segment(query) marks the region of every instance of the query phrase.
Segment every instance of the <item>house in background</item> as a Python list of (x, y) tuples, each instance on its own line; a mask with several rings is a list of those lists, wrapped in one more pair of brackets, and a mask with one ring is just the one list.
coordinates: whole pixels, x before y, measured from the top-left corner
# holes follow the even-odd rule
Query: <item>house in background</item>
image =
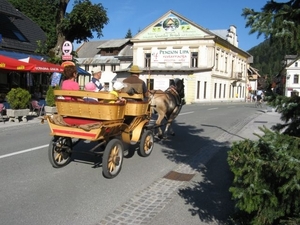
[[(130, 39), (114, 39), (110, 40), (105, 40), (84, 42), (76, 51), (78, 56), (76, 59), (79, 66), (92, 74), (96, 70), (101, 69), (102, 73), (101, 82), (106, 90), (111, 90), (113, 81), (117, 79), (115, 71), (126, 69), (131, 65), (132, 61), (132, 44)], [(90, 81), (91, 77), (85, 76), (79, 76), (79, 83), (82, 89), (84, 84)]]
[[(148, 89), (159, 89), (164, 90), (168, 88), (172, 79), (179, 78), (184, 80), (185, 84), (186, 102), (189, 103), (223, 101), (245, 101), (247, 92), (248, 66), (248, 59), (252, 56), (238, 47), (237, 28), (232, 25), (226, 30), (219, 30), (211, 31), (198, 25), (174, 11), (170, 10), (141, 31), (130, 40), (133, 42), (133, 63), (139, 66), (143, 71), (140, 76), (148, 85)], [(128, 76), (128, 72), (124, 71), (117, 71), (117, 78), (121, 80)]]
[[(40, 27), (30, 19), (16, 9), (6, 0), (0, 0), (0, 54), (9, 57), (17, 59), (25, 58), (29, 57), (41, 60), (45, 56), (34, 53), (38, 47), (38, 41), (44, 42), (46, 39), (46, 35)], [(12, 87), (21, 87), (27, 89), (33, 93), (35, 88), (34, 85), (39, 86), (41, 93), (44, 86), (49, 83), (50, 76), (42, 76), (39, 74), (31, 75), (33, 74), (16, 71), (0, 70), (0, 94), (5, 95)], [(45, 91), (46, 87), (44, 87)]]
[(300, 76), (300, 57), (296, 55), (286, 55), (285, 58), (285, 69), (284, 67), (285, 82), (284, 95), (288, 97), (290, 97), (293, 95), (298, 95), (299, 97), (300, 87), (300, 80), (299, 82)]

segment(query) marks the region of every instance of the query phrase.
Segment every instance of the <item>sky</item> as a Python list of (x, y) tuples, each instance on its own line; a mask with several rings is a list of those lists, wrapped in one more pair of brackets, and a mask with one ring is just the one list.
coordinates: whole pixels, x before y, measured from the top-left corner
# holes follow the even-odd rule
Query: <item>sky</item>
[[(128, 30), (130, 29), (133, 36), (137, 34), (139, 30), (141, 31), (150, 25), (170, 10), (171, 10), (202, 27), (211, 30), (229, 29), (230, 25), (234, 25), (237, 29), (238, 40), (240, 49), (247, 51), (264, 41), (263, 35), (257, 39), (257, 33), (249, 34), (250, 28), (245, 28), (246, 21), (244, 17), (241, 16), (243, 8), (250, 8), (256, 11), (261, 11), (261, 8), (266, 4), (267, 0), (182, 0), (152, 0), (148, 1), (142, 0), (91, 0), (92, 3), (96, 4), (101, 3), (106, 10), (109, 21), (102, 31), (103, 36), (99, 39), (95, 33), (93, 40), (99, 40), (120, 39), (125, 38)], [(71, 0), (66, 11), (70, 11), (73, 7), (74, 0)], [(79, 45), (74, 44), (74, 51), (78, 48)]]

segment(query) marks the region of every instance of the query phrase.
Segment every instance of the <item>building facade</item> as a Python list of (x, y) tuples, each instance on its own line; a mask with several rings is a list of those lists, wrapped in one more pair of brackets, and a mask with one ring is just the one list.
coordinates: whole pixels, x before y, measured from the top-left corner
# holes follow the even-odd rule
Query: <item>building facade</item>
[[(122, 45), (119, 40), (92, 42), (84, 43), (77, 51), (79, 57), (78, 61), (81, 67), (90, 72), (95, 68), (101, 67), (104, 75), (101, 80), (104, 84), (108, 76), (110, 84), (115, 80), (122, 80), (129, 76), (128, 69), (133, 64), (138, 65), (143, 71), (140, 76), (147, 84), (149, 90), (158, 89), (164, 90), (168, 88), (172, 79), (179, 78), (184, 79), (185, 84), (186, 102), (189, 103), (223, 101), (245, 101), (252, 86), (256, 88), (257, 73), (249, 72), (249, 65), (253, 57), (248, 53), (238, 47), (237, 29), (233, 25), (224, 30), (208, 30), (190, 21), (181, 15), (171, 10), (170, 10), (144, 29), (131, 39), (123, 39)], [(108, 59), (107, 53), (109, 50), (112, 54), (108, 57), (113, 57), (118, 60)], [(106, 75), (109, 67), (110, 74)]]
[[(183, 78), (185, 83), (186, 103), (222, 101), (234, 101), (245, 100), (248, 92), (249, 81), (248, 78), (248, 59), (252, 56), (239, 48), (235, 26), (232, 26), (227, 30), (210, 31), (192, 22), (173, 11), (169, 11), (136, 35), (131, 40), (133, 44), (133, 63), (139, 66), (144, 71), (140, 76), (147, 84), (149, 89), (159, 89), (164, 90), (168, 88), (172, 79), (177, 78)], [(118, 79), (122, 80), (129, 74), (124, 71), (116, 71)]]
[(284, 95), (288, 97), (290, 97), (293, 95), (298, 95), (299, 97), (300, 87), (300, 80), (299, 82), (300, 74), (300, 57), (299, 57), (295, 55), (289, 55), (285, 57), (286, 64), (285, 71), (285, 89)]

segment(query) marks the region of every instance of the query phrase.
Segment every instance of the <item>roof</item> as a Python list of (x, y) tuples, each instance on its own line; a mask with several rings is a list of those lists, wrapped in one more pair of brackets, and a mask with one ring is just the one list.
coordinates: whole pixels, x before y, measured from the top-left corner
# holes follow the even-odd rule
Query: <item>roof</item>
[(119, 60), (113, 56), (98, 56), (100, 57), (83, 58), (77, 58), (77, 60), (78, 64), (83, 65), (91, 65), (108, 64), (119, 64)]
[[(28, 53), (34, 53), (38, 47), (37, 40), (44, 41), (46, 40), (46, 36), (43, 30), (34, 22), (26, 16), (20, 12), (17, 11), (20, 17), (12, 20), (7, 14), (0, 13), (0, 32), (2, 35), (2, 41), (0, 45), (3, 50), (7, 50)], [(8, 5), (6, 0), (0, 0), (0, 6), (4, 10), (2, 3), (5, 5)], [(11, 12), (11, 8), (6, 8), (10, 10)]]
[(210, 30), (211, 32), (220, 37), (226, 40), (227, 39), (228, 31), (227, 29), (224, 29), (220, 30)]
[[(113, 39), (111, 40), (103, 40), (84, 42), (76, 51), (79, 59), (80, 58), (92, 58), (97, 55), (98, 55), (101, 49), (112, 48), (119, 48), (125, 45), (130, 42), (130, 39)], [(121, 56), (132, 56), (132, 51), (130, 47), (125, 46), (124, 49), (122, 49), (119, 55), (121, 54)]]
[(16, 17), (17, 18), (21, 18), (22, 16), (18, 10), (14, 8), (12, 4), (11, 4), (6, 0), (0, 0), (0, 14), (4, 14), (8, 16)]
[(112, 48), (117, 48), (121, 47), (126, 44), (126, 43), (130, 41), (130, 39), (114, 39), (106, 41), (97, 47), (99, 48), (97, 49)]
[(98, 46), (105, 42), (106, 41), (100, 40), (96, 41), (93, 41), (85, 42), (81, 45), (80, 45), (76, 51), (78, 56), (78, 58), (86, 58), (93, 57), (99, 53), (99, 49), (97, 49)]

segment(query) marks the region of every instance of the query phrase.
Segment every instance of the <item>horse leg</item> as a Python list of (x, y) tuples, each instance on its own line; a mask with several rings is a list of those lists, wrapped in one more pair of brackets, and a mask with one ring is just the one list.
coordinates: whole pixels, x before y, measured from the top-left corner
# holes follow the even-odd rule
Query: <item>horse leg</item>
[(163, 137), (163, 135), (161, 127), (161, 123), (164, 117), (160, 114), (159, 113), (158, 118), (156, 121), (156, 124), (158, 132), (157, 137), (158, 135), (158, 138), (162, 139)]

